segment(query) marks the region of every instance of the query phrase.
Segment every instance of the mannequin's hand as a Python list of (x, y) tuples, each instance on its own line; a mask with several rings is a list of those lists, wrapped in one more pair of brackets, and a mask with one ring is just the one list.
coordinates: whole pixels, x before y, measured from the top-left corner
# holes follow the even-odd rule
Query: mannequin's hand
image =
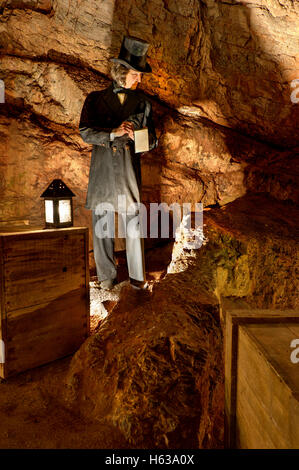
[(127, 121), (125, 121), (117, 128), (112, 130), (116, 137), (120, 137), (126, 134), (128, 134), (129, 138), (133, 140), (134, 140), (134, 128), (132, 123)]

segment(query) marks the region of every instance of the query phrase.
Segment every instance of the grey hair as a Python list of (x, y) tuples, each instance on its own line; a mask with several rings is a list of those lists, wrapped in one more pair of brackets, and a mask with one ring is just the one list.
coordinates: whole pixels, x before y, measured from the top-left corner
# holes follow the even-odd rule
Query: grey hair
[(111, 68), (110, 73), (112, 78), (119, 86), (124, 87), (125, 87), (126, 81), (126, 77), (128, 73), (129, 69), (123, 65), (119, 63), (113, 63)]

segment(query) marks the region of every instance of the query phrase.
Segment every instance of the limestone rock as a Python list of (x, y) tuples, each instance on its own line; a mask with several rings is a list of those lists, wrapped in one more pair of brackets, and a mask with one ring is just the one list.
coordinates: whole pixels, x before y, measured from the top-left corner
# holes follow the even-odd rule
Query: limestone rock
[[(5, 103), (0, 105), (1, 132), (0, 150), (2, 171), (0, 185), (2, 206), (0, 216), (1, 223), (42, 223), (42, 209), (38, 196), (53, 177), (64, 178), (77, 195), (75, 202), (75, 223), (90, 226), (90, 215), (84, 210), (91, 148), (82, 142), (77, 129), (83, 101), (88, 92), (105, 87), (108, 82), (109, 58), (118, 54), (123, 34), (142, 36), (150, 42), (149, 59), (154, 73), (144, 77), (142, 88), (152, 96), (159, 143), (158, 149), (142, 156), (143, 196), (145, 202), (202, 202), (206, 205), (224, 205), (245, 194), (247, 190), (266, 191), (280, 199), (298, 200), (294, 175), (296, 148), (298, 144), (297, 64), (298, 34), (296, 27), (298, 3), (273, 0), (265, 2), (223, 2), (184, 0), (178, 4), (171, 0), (138, 0), (92, 3), (85, 0), (74, 2), (43, 0), (8, 0), (0, 7), (0, 77), (5, 83)], [(273, 167), (273, 156), (278, 159)]]
[(299, 301), (297, 288), (298, 250), (298, 228), (295, 221), (298, 220), (298, 209), (291, 201), (281, 202), (274, 199), (265, 194), (261, 195), (248, 194), (219, 209), (213, 209), (204, 213), (204, 233), (208, 241), (196, 254), (196, 259), (193, 263), (195, 272), (194, 276), (200, 280), (202, 286), (216, 295), (220, 302), (223, 297), (231, 297), (240, 298), (256, 308), (296, 309)]
[(15, 1), (11, 0), (3, 6), (0, 27), (0, 46), (5, 53), (26, 57), (40, 58), (44, 60), (76, 64), (107, 74), (109, 66), (109, 57), (117, 55), (123, 35), (127, 33), (142, 37), (151, 43), (149, 59), (153, 69), (153, 76), (145, 78), (145, 88), (151, 94), (155, 94), (170, 105), (178, 109), (186, 105), (196, 108), (200, 115), (215, 122), (244, 132), (285, 147), (292, 147), (298, 144), (298, 108), (291, 100), (293, 80), (298, 79), (298, 2), (271, 0), (263, 1), (235, 2), (206, 0), (199, 3), (195, 0), (183, 0), (178, 4), (172, 0), (152, 0), (145, 2), (138, 0), (102, 1), (98, 3), (92, 3), (85, 0), (76, 3), (59, 0), (55, 2), (33, 0)]
[(266, 155), (256, 161), (245, 169), (244, 176), (244, 180), (247, 188), (253, 192), (265, 192), (270, 194), (280, 200), (289, 200), (298, 204), (299, 200), (299, 192), (297, 183), (299, 178), (299, 147), (291, 151), (279, 152), (274, 152), (270, 155)]
[(84, 415), (115, 426), (126, 438), (131, 448), (192, 448), (196, 447), (213, 448), (223, 446), (223, 384), (222, 337), (216, 299), (201, 291), (191, 279), (174, 274), (168, 276), (158, 284), (154, 284), (152, 292), (135, 291), (129, 286), (122, 289), (119, 303), (100, 325), (96, 335), (87, 340), (72, 360), (67, 381), (66, 403)]

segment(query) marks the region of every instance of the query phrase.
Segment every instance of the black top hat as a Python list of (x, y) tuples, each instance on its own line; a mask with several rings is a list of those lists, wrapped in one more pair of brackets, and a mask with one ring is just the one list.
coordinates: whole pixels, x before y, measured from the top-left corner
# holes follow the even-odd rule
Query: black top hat
[(146, 61), (147, 52), (149, 47), (148, 43), (140, 39), (133, 37), (126, 36), (123, 40), (118, 58), (112, 58), (111, 61), (122, 64), (128, 68), (141, 72), (148, 73), (152, 71), (151, 67)]

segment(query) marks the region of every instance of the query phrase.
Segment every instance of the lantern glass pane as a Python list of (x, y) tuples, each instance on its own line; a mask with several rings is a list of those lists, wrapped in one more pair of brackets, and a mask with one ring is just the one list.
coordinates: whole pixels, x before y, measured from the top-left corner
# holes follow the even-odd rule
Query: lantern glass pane
[(54, 215), (53, 200), (45, 200), (45, 213), (46, 223), (54, 223)]
[(60, 200), (59, 203), (59, 221), (60, 223), (64, 223), (71, 222), (71, 201), (69, 200)]

